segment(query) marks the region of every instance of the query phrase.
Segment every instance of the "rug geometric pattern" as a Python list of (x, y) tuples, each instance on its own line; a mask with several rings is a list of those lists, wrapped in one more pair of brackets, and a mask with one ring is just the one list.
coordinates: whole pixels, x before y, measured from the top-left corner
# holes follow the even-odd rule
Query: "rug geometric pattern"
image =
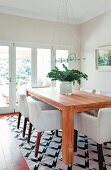
[[(56, 135), (51, 133), (52, 132), (44, 132), (42, 136), (39, 149), (39, 153), (37, 158), (34, 157), (35, 145), (36, 137), (37, 133), (35, 129), (33, 128), (30, 142), (28, 145), (27, 140), (28, 124), (26, 134), (24, 138), (22, 137), (23, 123), (23, 118), (21, 118), (20, 128), (18, 130), (17, 127), (17, 116), (11, 116), (6, 118), (13, 134), (17, 142), (22, 153), (25, 158), (30, 169), (31, 170), (67, 170), (67, 166), (63, 163), (62, 158), (62, 132), (60, 129), (59, 133), (59, 137), (56, 137)], [(86, 140), (88, 139), (84, 136), (85, 135), (79, 134), (78, 141), (78, 148), (76, 153), (74, 153), (74, 162), (72, 168), (72, 170), (98, 170), (98, 163), (97, 148), (97, 144), (93, 141), (90, 139)], [(107, 170), (111, 170), (111, 144), (110, 142), (105, 145), (107, 146), (103, 145), (103, 151)], [(87, 148), (88, 145), (88, 150)]]

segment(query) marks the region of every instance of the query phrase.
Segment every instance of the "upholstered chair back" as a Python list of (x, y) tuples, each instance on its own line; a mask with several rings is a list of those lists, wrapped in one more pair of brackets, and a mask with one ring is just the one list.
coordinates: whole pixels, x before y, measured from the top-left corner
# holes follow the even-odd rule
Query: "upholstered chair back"
[(110, 123), (111, 117), (111, 108), (101, 108), (103, 109), (99, 109), (98, 115), (97, 119), (98, 117), (98, 126), (100, 129), (100, 135), (99, 139), (100, 137), (99, 142), (101, 143), (108, 142), (106, 141), (111, 141), (111, 131), (110, 133), (111, 125), (111, 121)]
[[(88, 136), (98, 143), (101, 144), (105, 142), (111, 141), (111, 131), (110, 133), (111, 125), (111, 108), (101, 108), (103, 109), (99, 109), (97, 117), (92, 116), (89, 114), (87, 114), (84, 112), (79, 115), (79, 121), (81, 121), (81, 128), (80, 132)], [(78, 131), (80, 129), (79, 127)]]
[(19, 111), (23, 116), (28, 118), (29, 116), (28, 104), (27, 101), (26, 96), (27, 95), (23, 94), (18, 93), (17, 95), (18, 97), (18, 109)]
[(80, 91), (82, 91), (92, 93), (96, 93), (96, 89), (86, 88), (82, 88), (81, 86)]
[(111, 97), (111, 91), (100, 91), (101, 96), (102, 95)]
[[(96, 93), (96, 89), (86, 88), (80, 88), (80, 91), (82, 91), (95, 94)], [(90, 111), (86, 111), (86, 113), (90, 114), (90, 115), (98, 117), (97, 116), (99, 110), (88, 110)]]
[(61, 111), (58, 110), (51, 106), (47, 104), (46, 105), (42, 103), (40, 102), (42, 101), (36, 101), (30, 97), (27, 97), (27, 99), (29, 110), (29, 120), (32, 124), (37, 130), (39, 132), (41, 132), (49, 130), (54, 130), (61, 129)]
[(29, 110), (29, 120), (34, 126), (36, 129), (36, 126), (38, 123), (41, 112), (41, 108), (39, 102), (35, 100), (30, 97), (27, 97), (28, 106)]

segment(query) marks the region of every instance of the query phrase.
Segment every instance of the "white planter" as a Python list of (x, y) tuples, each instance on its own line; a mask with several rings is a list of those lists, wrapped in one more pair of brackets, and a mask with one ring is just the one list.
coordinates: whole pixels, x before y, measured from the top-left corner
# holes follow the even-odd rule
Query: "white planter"
[(60, 94), (65, 94), (72, 93), (72, 82), (71, 82), (65, 81), (67, 82), (61, 82), (60, 85)]

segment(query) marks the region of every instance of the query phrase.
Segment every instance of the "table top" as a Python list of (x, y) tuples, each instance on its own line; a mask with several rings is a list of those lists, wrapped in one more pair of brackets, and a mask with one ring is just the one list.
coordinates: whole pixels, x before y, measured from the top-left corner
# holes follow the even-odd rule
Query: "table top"
[(27, 93), (30, 95), (34, 96), (43, 101), (56, 107), (61, 110), (65, 107), (70, 106), (72, 106), (74, 110), (75, 111), (79, 111), (77, 112), (90, 110), (97, 109), (107, 107), (111, 107), (111, 97), (104, 96), (96, 94), (89, 93), (87, 92), (83, 92), (78, 90), (74, 90), (73, 93), (74, 94), (66, 95), (61, 95), (57, 90), (55, 87), (51, 87), (47, 88), (35, 88), (27, 89)]

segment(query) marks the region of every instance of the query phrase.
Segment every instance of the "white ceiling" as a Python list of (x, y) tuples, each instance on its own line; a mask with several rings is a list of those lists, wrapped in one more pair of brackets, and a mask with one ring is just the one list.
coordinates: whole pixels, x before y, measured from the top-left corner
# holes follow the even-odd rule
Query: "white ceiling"
[(28, 17), (40, 19), (52, 21), (57, 21), (57, 19), (61, 22), (66, 22), (76, 24), (80, 24), (85, 22), (93, 18), (110, 10), (111, 8), (111, 0), (0, 0), (0, 13), (10, 14), (19, 16), (23, 16)]

